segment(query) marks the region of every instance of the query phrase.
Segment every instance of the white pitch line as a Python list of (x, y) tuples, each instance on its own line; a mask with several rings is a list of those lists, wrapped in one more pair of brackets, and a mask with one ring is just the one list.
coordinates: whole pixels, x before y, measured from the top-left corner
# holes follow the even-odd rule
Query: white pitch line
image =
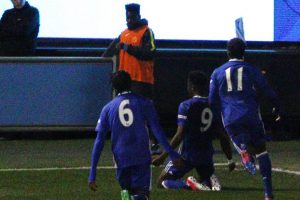
[[(53, 171), (74, 170), (86, 170), (90, 169), (90, 167), (84, 166), (82, 167), (61, 167), (45, 168), (12, 168), (4, 169), (0, 169), (0, 172), (4, 172), (21, 171)], [(114, 169), (114, 167), (112, 166), (103, 166), (99, 167), (96, 168), (100, 169)]]
[[(272, 171), (282, 173), (292, 174), (296, 175), (300, 175), (300, 171), (291, 170), (287, 170), (280, 168), (272, 168)], [(216, 163), (213, 165), (218, 166), (227, 166), (227, 163)], [(236, 163), (236, 165), (241, 166), (241, 164)], [(260, 167), (256, 166), (257, 169), (260, 169), (258, 168)]]
[[(90, 168), (91, 167), (84, 166), (82, 167), (62, 167), (44, 168), (16, 168), (0, 169), (0, 172), (8, 172), (25, 171), (54, 171), (73, 170), (89, 170)], [(296, 175), (300, 175), (300, 171), (288, 170), (287, 170), (280, 168), (272, 168), (272, 171), (277, 172), (291, 174)], [(100, 166), (96, 168), (99, 169), (115, 169), (115, 167), (113, 166)], [(227, 166), (227, 163), (216, 163), (213, 165), (218, 166)]]
[(300, 171), (286, 170), (279, 168), (272, 168), (272, 171), (284, 173), (292, 174), (296, 175), (300, 175)]

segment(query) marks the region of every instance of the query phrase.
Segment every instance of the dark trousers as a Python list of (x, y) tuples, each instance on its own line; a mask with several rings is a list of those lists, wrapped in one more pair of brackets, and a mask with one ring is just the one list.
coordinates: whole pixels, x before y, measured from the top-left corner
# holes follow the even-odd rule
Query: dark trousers
[(152, 100), (153, 100), (153, 85), (148, 83), (140, 82), (136, 81), (132, 81), (131, 90), (133, 93), (141, 95)]
[[(151, 99), (149, 100), (153, 100), (153, 84), (145, 83), (144, 82), (132, 81), (131, 90), (133, 93), (138, 94), (145, 97)], [(150, 138), (154, 144), (156, 144), (158, 143), (155, 137), (154, 138), (152, 132), (149, 128), (149, 132)]]

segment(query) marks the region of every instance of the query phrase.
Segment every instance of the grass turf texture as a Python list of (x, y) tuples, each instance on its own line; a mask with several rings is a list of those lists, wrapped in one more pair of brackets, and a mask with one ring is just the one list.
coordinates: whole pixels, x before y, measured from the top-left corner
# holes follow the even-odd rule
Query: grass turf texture
[[(8, 141), (4, 140), (0, 141), (0, 150), (1, 154), (0, 165), (0, 200), (16, 199), (21, 200), (68, 199), (99, 199), (103, 200), (120, 199), (120, 188), (115, 178), (115, 173), (114, 169), (99, 169), (97, 179), (98, 191), (94, 193), (88, 189), (87, 184), (88, 170), (62, 170), (28, 171), (3, 171), (3, 169), (20, 168), (42, 168), (65, 167), (76, 167), (89, 166), (93, 140), (89, 139), (76, 140), (16, 140)], [(216, 174), (219, 178), (223, 188), (223, 192), (196, 192), (181, 190), (181, 191), (157, 189), (155, 183), (158, 176), (162, 168), (153, 168), (153, 189), (151, 195), (152, 199), (156, 200), (163, 199), (207, 199), (212, 200), (216, 199), (229, 200), (249, 199), (250, 200), (263, 199), (263, 193), (261, 179), (260, 175), (251, 176), (247, 173), (239, 166), (237, 171), (229, 173), (225, 167), (216, 167)], [(294, 170), (300, 170), (300, 148), (299, 150), (300, 141), (290, 141), (288, 142), (273, 142), (269, 143), (268, 147), (273, 163), (273, 167)], [(285, 173), (273, 172), (273, 176), (274, 192), (277, 199), (299, 199), (300, 193), (300, 176)], [(112, 162), (109, 143), (107, 141), (99, 166), (112, 166)], [(226, 162), (225, 156), (220, 152), (218, 144), (216, 142), (216, 151), (215, 162)], [(239, 163), (239, 157), (235, 154), (235, 160)]]

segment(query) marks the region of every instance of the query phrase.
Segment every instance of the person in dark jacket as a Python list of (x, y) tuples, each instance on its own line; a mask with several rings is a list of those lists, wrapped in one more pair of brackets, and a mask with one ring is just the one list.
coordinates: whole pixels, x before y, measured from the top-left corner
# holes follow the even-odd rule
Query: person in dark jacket
[(12, 4), (13, 4), (14, 8), (6, 10), (2, 16), (0, 23), (0, 56), (30, 56), (34, 55), (35, 51), (37, 38), (39, 30), (39, 12), (37, 8), (30, 6), (28, 2), (24, 0), (11, 0)]

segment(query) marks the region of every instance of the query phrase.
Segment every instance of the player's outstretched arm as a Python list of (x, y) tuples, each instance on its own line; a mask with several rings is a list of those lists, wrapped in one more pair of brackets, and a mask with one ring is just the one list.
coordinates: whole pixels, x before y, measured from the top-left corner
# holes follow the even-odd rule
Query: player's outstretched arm
[(169, 155), (170, 158), (173, 162), (175, 167), (179, 167), (183, 166), (183, 162), (180, 155), (173, 149), (169, 143), (165, 134), (159, 123), (158, 117), (156, 111), (152, 102), (150, 101), (146, 101), (144, 107), (145, 108), (146, 120), (150, 127), (150, 130), (151, 128), (153, 134), (159, 143)]
[(95, 189), (96, 189), (96, 183), (95, 185), (97, 171), (97, 167), (99, 159), (105, 143), (105, 139), (107, 134), (109, 130), (109, 125), (107, 119), (107, 115), (108, 107), (105, 106), (101, 112), (100, 117), (97, 123), (96, 129), (97, 133), (97, 136), (94, 142), (93, 151), (92, 149), (91, 166), (88, 181), (89, 182), (89, 186), (92, 190)]
[(96, 191), (97, 189), (96, 181), (97, 165), (100, 158), (101, 153), (104, 145), (104, 140), (103, 135), (105, 138), (105, 134), (101, 134), (101, 131), (98, 131), (97, 136), (95, 140), (92, 154), (92, 158), (91, 167), (90, 171), (88, 184), (89, 188), (93, 191)]
[[(176, 133), (171, 140), (170, 144), (173, 149), (177, 148), (177, 147), (180, 143), (182, 139), (183, 129), (183, 127), (182, 126), (178, 126), (177, 129)], [(165, 159), (168, 157), (168, 153), (164, 151), (163, 152), (163, 153), (158, 156), (154, 157), (153, 156), (152, 163), (153, 165), (158, 166), (159, 166), (164, 163)]]

